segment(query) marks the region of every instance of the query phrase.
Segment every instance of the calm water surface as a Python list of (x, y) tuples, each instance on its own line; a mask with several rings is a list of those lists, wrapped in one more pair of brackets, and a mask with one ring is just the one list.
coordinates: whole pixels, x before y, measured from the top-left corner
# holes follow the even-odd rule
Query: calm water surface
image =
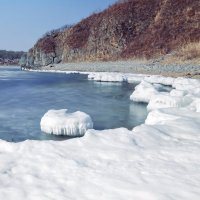
[(146, 104), (136, 103), (130, 101), (129, 98), (130, 94), (134, 91), (135, 85), (124, 83), (106, 83), (91, 81), (87, 80), (87, 75), (71, 75), (51, 73), (42, 73), (21, 71), (19, 67), (0, 67), (0, 139), (16, 142), (28, 139), (45, 140), (52, 139), (57, 140), (66, 139), (66, 137), (58, 137), (44, 134), (40, 130), (40, 118), (50, 109), (67, 109), (71, 112), (79, 110), (88, 113), (93, 119), (95, 129), (100, 130), (112, 128), (125, 127), (130, 129), (144, 122), (147, 114), (146, 109)]

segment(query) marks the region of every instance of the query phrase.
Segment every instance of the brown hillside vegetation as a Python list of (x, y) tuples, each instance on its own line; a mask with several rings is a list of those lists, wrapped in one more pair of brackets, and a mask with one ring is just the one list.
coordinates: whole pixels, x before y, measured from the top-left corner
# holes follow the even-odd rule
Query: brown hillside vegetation
[(152, 55), (156, 55), (168, 53), (173, 50), (175, 50), (183, 44), (184, 45), (187, 43), (198, 41), (200, 38), (200, 1), (196, 0), (175, 0), (177, 1), (169, 0), (165, 0), (160, 3), (158, 11), (154, 19), (146, 31), (142, 34), (136, 38), (136, 40), (131, 42), (127, 49), (123, 52), (124, 56), (128, 56), (133, 55), (140, 56), (141, 52), (146, 56), (151, 57)]
[(126, 59), (138, 57), (138, 58), (142, 57), (151, 58), (175, 51), (181, 47), (189, 43), (193, 44), (196, 42), (200, 41), (200, 0), (122, 0), (109, 7), (109, 8), (102, 12), (94, 14), (75, 25), (66, 29), (65, 30), (47, 35), (39, 40), (29, 53), (28, 56), (30, 65), (44, 65), (61, 62), (82, 61), (107, 60)]

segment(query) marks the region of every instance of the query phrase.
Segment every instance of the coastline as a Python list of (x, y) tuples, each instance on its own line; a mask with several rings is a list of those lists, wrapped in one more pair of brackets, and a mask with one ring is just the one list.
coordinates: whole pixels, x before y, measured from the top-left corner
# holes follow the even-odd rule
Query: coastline
[(177, 77), (200, 78), (200, 65), (186, 64), (166, 64), (156, 63), (144, 61), (115, 61), (111, 62), (89, 62), (71, 63), (67, 63), (55, 64), (46, 66), (39, 68), (32, 68), (37, 70), (58, 71), (62, 71), (66, 72), (68, 71), (89, 72), (113, 72), (124, 73), (152, 75), (161, 75), (167, 77), (172, 77), (176, 78)]
[[(151, 106), (147, 118), (143, 124), (135, 127), (132, 131), (122, 127), (117, 129), (108, 129), (100, 131), (89, 129), (83, 137), (70, 140), (60, 141), (38, 141), (28, 140), (18, 143), (11, 143), (0, 140), (0, 152), (1, 168), (0, 179), (3, 183), (6, 179), (9, 184), (5, 192), (0, 192), (1, 199), (9, 199), (11, 195), (20, 195), (20, 199), (26, 199), (30, 197), (39, 197), (46, 199), (45, 195), (52, 196), (50, 188), (56, 189), (54, 199), (81, 199), (85, 200), (103, 193), (102, 199), (115, 199), (126, 198), (144, 200), (148, 194), (149, 199), (154, 199), (169, 200), (168, 196), (175, 196), (177, 200), (186, 200), (190, 197), (195, 200), (198, 200), (200, 193), (199, 189), (200, 177), (200, 158), (198, 155), (200, 148), (199, 122), (200, 116), (199, 96), (200, 86), (200, 80), (146, 75), (114, 72), (84, 72), (85, 68), (76, 72), (70, 68), (71, 64), (67, 70), (59, 70), (59, 66), (36, 69), (31, 71), (35, 72), (70, 73), (79, 73), (88, 74), (88, 78), (99, 81), (138, 81), (139, 84), (132, 95), (133, 100), (140, 102), (148, 101)], [(156, 90), (161, 84), (171, 85), (174, 90), (164, 93)], [(32, 192), (26, 194), (30, 187)], [(98, 70), (103, 69), (101, 65)], [(81, 189), (77, 193), (77, 188)], [(11, 188), (15, 188), (14, 192)]]

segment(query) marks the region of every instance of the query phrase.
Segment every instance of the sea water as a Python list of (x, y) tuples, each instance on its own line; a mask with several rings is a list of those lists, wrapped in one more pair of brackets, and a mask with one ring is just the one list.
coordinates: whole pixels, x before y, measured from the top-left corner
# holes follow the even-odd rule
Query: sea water
[(146, 104), (139, 103), (135, 103), (129, 100), (130, 95), (134, 91), (135, 85), (126, 83), (112, 83), (98, 82), (87, 80), (87, 75), (52, 73), (45, 73), (21, 71), (19, 67), (0, 67), (0, 139), (17, 142), (29, 139), (40, 140), (45, 140), (49, 139), (58, 140), (66, 139), (66, 137), (61, 137), (44, 134), (40, 130), (40, 121), (42, 116), (50, 109), (67, 109), (71, 112), (78, 111), (83, 111), (90, 115), (94, 123), (94, 129), (101, 130), (121, 127), (125, 127), (131, 130), (134, 127), (143, 123), (147, 115)]

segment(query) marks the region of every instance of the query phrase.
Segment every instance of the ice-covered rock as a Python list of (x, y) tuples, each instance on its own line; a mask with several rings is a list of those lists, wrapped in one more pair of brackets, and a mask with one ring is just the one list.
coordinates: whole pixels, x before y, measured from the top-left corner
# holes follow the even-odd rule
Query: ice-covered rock
[(131, 100), (137, 102), (144, 102), (148, 103), (153, 95), (159, 94), (159, 93), (152, 84), (145, 81), (142, 81), (139, 85), (135, 87), (135, 90), (130, 97)]
[(59, 135), (76, 136), (83, 136), (88, 129), (92, 129), (93, 127), (93, 123), (91, 118), (88, 114), (78, 111), (73, 113), (69, 113), (68, 114), (67, 109), (63, 109), (59, 110), (50, 110), (46, 113), (44, 115), (41, 120), (40, 124), (41, 128), (42, 131), (49, 134)]

